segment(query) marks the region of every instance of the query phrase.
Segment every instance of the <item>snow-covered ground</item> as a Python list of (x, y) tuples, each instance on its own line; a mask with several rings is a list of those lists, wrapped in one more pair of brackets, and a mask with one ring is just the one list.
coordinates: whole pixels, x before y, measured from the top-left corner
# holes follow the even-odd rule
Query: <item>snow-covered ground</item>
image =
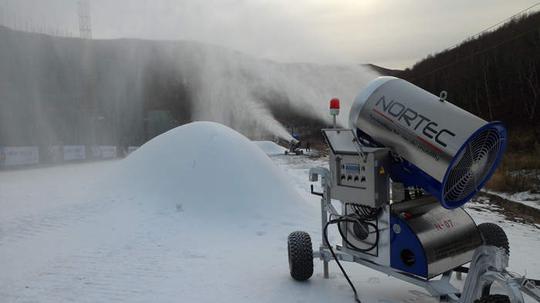
[[(35, 169), (0, 172), (0, 302), (296, 302), (353, 302), (351, 290), (335, 265), (331, 264), (331, 280), (322, 279), (320, 262), (315, 262), (315, 275), (306, 283), (295, 282), (289, 277), (287, 260), (286, 239), (290, 231), (303, 230), (311, 233), (315, 247), (320, 244), (319, 197), (310, 195), (307, 171), (312, 166), (325, 165), (324, 159), (315, 160), (296, 156), (276, 156), (269, 158), (256, 146), (234, 131), (211, 123), (197, 123), (171, 131), (158, 137), (132, 154), (126, 160)], [(511, 266), (513, 270), (540, 278), (540, 264), (536, 255), (540, 248), (540, 236), (536, 227), (507, 221), (494, 210), (486, 209), (482, 204), (470, 203), (469, 210), (478, 222), (488, 221), (501, 223), (509, 235), (512, 249)], [(346, 268), (359, 291), (362, 302), (436, 302), (421, 289), (354, 264), (345, 264)]]
[(274, 142), (270, 141), (253, 141), (263, 152), (270, 156), (273, 156), (282, 155), (288, 150), (284, 147), (279, 145)]

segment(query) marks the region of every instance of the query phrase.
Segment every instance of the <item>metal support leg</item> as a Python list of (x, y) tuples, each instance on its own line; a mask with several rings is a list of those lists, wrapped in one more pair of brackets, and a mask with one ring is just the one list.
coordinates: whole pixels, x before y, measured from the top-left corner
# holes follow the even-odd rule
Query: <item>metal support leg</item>
[(318, 176), (321, 175), (321, 186), (323, 187), (323, 191), (321, 199), (321, 237), (322, 243), (317, 254), (323, 261), (323, 274), (325, 279), (329, 279), (329, 263), (328, 259), (324, 256), (323, 251), (328, 250), (328, 246), (325, 240), (324, 235), (324, 229), (328, 221), (328, 213), (336, 213), (336, 211), (331, 204), (330, 172), (327, 168), (317, 167), (315, 168), (311, 168), (309, 172), (310, 181), (314, 182), (318, 180)]
[[(326, 192), (325, 190), (325, 194), (321, 199), (321, 219), (322, 227), (321, 231), (324, 231), (324, 228), (328, 220), (328, 217), (326, 207)], [(323, 274), (325, 279), (329, 279), (329, 268), (328, 264), (329, 262), (325, 259), (323, 259)], [(321, 248), (326, 248), (328, 247), (325, 240), (324, 235), (324, 233), (322, 233), (322, 243)]]
[(508, 265), (508, 257), (504, 251), (500, 248), (492, 246), (481, 246), (475, 251), (465, 283), (460, 302), (473, 302), (485, 295), (484, 291), (489, 289), (490, 285), (495, 281), (499, 281), (501, 285), (507, 290), (507, 294), (510, 298), (510, 302), (515, 303), (523, 303), (524, 299), (521, 293), (519, 279), (511, 276), (505, 270)]
[(328, 268), (329, 263), (327, 261), (323, 261), (323, 274), (325, 279), (329, 279), (329, 266)]

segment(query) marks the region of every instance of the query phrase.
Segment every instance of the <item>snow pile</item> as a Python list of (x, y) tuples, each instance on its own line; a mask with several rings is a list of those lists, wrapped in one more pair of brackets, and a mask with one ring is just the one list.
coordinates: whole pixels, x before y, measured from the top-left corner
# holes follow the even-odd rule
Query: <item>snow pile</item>
[(212, 122), (195, 122), (174, 129), (155, 138), (130, 155), (119, 167), (119, 178), (124, 179), (129, 189), (158, 205), (171, 206), (187, 211), (196, 216), (206, 218), (210, 215), (231, 216), (238, 220), (238, 215), (257, 214), (269, 214), (281, 209), (289, 204), (302, 199), (283, 172), (267, 157), (259, 147), (237, 132), (223, 125)]
[(285, 147), (281, 146), (274, 142), (270, 141), (253, 141), (263, 152), (270, 156), (281, 155), (283, 155), (287, 149)]

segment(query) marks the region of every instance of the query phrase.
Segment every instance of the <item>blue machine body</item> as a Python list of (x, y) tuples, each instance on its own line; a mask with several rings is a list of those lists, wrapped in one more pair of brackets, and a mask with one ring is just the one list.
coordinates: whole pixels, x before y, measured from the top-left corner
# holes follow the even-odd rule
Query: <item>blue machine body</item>
[[(421, 244), (416, 235), (411, 229), (406, 222), (395, 216), (391, 216), (390, 222), (394, 229), (398, 229), (394, 226), (399, 226), (399, 234), (392, 230), (390, 239), (391, 243), (390, 256), (390, 266), (395, 269), (413, 274), (421, 277), (428, 278), (428, 265), (422, 244)], [(406, 257), (413, 258), (415, 259), (410, 262), (406, 261)], [(407, 256), (404, 254), (410, 254)]]
[(445, 209), (432, 195), (422, 198), (391, 204), (390, 225), (390, 266), (394, 269), (427, 279), (429, 279), (470, 261), (474, 250), (483, 243), (474, 221), (463, 208)]
[[(507, 136), (507, 132), (504, 126), (499, 122), (492, 122), (479, 129), (462, 145), (454, 158), (450, 161), (450, 165), (442, 182), (437, 180), (415, 165), (408, 161), (401, 159), (401, 161), (393, 161), (391, 166), (390, 173), (394, 181), (403, 183), (407, 186), (414, 186), (423, 188), (430, 194), (437, 198), (445, 208), (452, 209), (461, 206), (470, 200), (485, 184), (490, 178), (500, 163), (506, 148)], [(472, 190), (466, 195), (454, 200), (445, 198), (445, 189), (448, 185), (451, 168), (455, 166), (458, 162), (462, 153), (477, 136), (478, 134), (489, 130), (493, 130), (497, 132), (502, 143), (499, 151), (496, 156), (496, 158), (491, 167), (481, 180), (477, 180), (474, 190)]]

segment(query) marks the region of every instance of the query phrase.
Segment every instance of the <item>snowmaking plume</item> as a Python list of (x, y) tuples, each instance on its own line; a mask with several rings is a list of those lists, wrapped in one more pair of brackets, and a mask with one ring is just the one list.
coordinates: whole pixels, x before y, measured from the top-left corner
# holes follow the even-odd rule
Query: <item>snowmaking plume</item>
[[(343, 114), (338, 117), (338, 124), (346, 126), (348, 108), (358, 91), (369, 81), (377, 76), (373, 71), (358, 65), (328, 65), (279, 63), (258, 58), (217, 46), (190, 41), (171, 42), (134, 40), (82, 41), (77, 39), (49, 37), (0, 29), (0, 35), (6, 43), (0, 46), (3, 51), (0, 60), (8, 67), (0, 71), (0, 78), (7, 79), (10, 90), (0, 91), (0, 96), (5, 100), (0, 106), (0, 139), (4, 145), (104, 144), (143, 144), (145, 111), (153, 108), (170, 110), (171, 103), (162, 108), (163, 101), (177, 103), (176, 113), (184, 114), (184, 120), (204, 120), (222, 123), (253, 139), (267, 138), (272, 135), (288, 141), (293, 137), (280, 122), (298, 126), (297, 121), (288, 121), (293, 117), (310, 117), (320, 121), (329, 121), (327, 101), (336, 96), (342, 100)], [(18, 57), (36, 57), (36, 64), (25, 63)], [(275, 119), (282, 112), (291, 112), (286, 118)], [(184, 95), (177, 96), (177, 91), (184, 91)], [(32, 119), (22, 119), (29, 114)]]
[[(321, 120), (328, 120), (328, 101), (336, 96), (342, 99), (343, 113), (347, 113), (357, 92), (368, 82), (378, 75), (367, 68), (360, 66), (340, 66), (305, 64), (286, 64), (257, 59), (244, 54), (217, 47), (203, 46), (197, 52), (197, 58), (191, 58), (195, 54), (185, 53), (184, 64), (195, 59), (199, 62), (195, 67), (193, 116), (194, 120), (208, 120), (222, 123), (242, 132), (249, 137), (259, 137), (265, 133), (269, 133), (288, 141), (293, 138), (282, 124), (276, 120), (270, 109), (291, 110), (295, 113)], [(342, 126), (346, 126), (347, 114), (342, 114), (337, 122)]]
[[(335, 96), (342, 100), (343, 114), (338, 117), (338, 124), (346, 126), (346, 113), (355, 95), (366, 83), (377, 75), (369, 69), (352, 62), (337, 46), (327, 42), (309, 23), (302, 22), (282, 9), (291, 5), (287, 2), (237, 2), (233, 5), (227, 2), (181, 1), (165, 1), (159, 5), (159, 10), (170, 12), (172, 20), (181, 20), (182, 26), (169, 27), (169, 35), (163, 35), (163, 15), (150, 11), (146, 1), (131, 1), (130, 5), (149, 14), (120, 14), (112, 21), (136, 30), (136, 37), (148, 39), (171, 39), (166, 41), (124, 39), (112, 40), (85, 40), (19, 32), (0, 27), (0, 62), (4, 68), (0, 70), (0, 106), (0, 144), (9, 145), (92, 144), (141, 144), (154, 134), (148, 134), (144, 121), (148, 111), (169, 111), (178, 124), (196, 120), (210, 120), (230, 126), (251, 138), (260, 138), (272, 134), (286, 140), (291, 140), (290, 132), (280, 123), (300, 125), (290, 117), (312, 118), (319, 121), (328, 121), (327, 101)], [(9, 13), (28, 12), (21, 1), (11, 1), (7, 6)], [(97, 28), (94, 37), (105, 37), (103, 28)], [(215, 12), (227, 12), (228, 18), (219, 18)], [(328, 64), (296, 63), (304, 60)], [(172, 95), (178, 103), (170, 102)], [(148, 33), (141, 36), (141, 29)], [(279, 62), (261, 58), (270, 58)]]

